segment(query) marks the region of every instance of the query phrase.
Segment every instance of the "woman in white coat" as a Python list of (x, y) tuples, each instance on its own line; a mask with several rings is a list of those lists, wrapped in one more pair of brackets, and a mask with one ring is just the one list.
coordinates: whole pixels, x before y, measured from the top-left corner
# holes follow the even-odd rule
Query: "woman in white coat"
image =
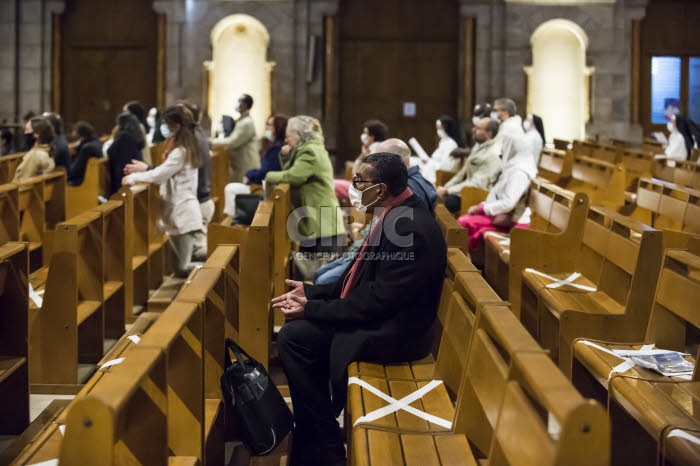
[(529, 146), (536, 166), (538, 166), (541, 155), (545, 142), (545, 137), (542, 119), (538, 116), (533, 114), (529, 114), (523, 123), (523, 129), (525, 132), (525, 138), (528, 145)]
[(168, 156), (164, 162), (151, 170), (139, 173), (133, 173), (123, 178), (122, 185), (132, 185), (136, 183), (154, 183), (160, 185), (161, 208), (161, 220), (163, 229), (169, 236), (174, 256), (173, 261), (175, 276), (186, 278), (194, 267), (191, 258), (196, 239), (196, 232), (202, 230), (202, 217), (197, 196), (198, 176), (198, 169), (202, 162), (202, 155), (194, 132), (195, 124), (191, 113), (184, 106), (173, 106), (166, 109), (162, 116), (161, 132), (168, 138), (164, 156)]
[(529, 228), (531, 212), (527, 204), (527, 195), (531, 182), (537, 175), (537, 168), (534, 163), (529, 147), (523, 137), (507, 137), (504, 141), (503, 147), (504, 167), (495, 185), (491, 188), (485, 201), (468, 209), (468, 214), (458, 218), (458, 222), (468, 230), (468, 242), (470, 251), (475, 251), (479, 249), (481, 236), (487, 231), (509, 232), (512, 227)]

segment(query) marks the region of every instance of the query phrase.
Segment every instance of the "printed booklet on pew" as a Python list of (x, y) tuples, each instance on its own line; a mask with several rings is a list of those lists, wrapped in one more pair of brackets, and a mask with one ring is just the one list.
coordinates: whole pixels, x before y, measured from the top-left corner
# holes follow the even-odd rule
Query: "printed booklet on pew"
[(644, 367), (657, 372), (664, 376), (675, 377), (680, 377), (690, 379), (693, 373), (694, 365), (683, 357), (683, 353), (672, 351), (667, 351), (654, 354), (640, 355), (635, 355), (631, 357), (632, 361), (640, 366)]

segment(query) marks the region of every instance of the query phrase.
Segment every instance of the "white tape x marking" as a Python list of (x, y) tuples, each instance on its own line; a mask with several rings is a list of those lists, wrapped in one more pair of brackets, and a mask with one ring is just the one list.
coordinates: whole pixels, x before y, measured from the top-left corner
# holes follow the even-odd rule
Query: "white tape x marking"
[(126, 359), (123, 357), (119, 358), (108, 361), (99, 368), (98, 371), (99, 371), (103, 370), (111, 366), (120, 364)]
[(501, 241), (498, 241), (498, 245), (505, 246), (509, 246), (510, 244), (510, 237), (491, 231), (484, 233), (484, 236), (489, 237), (487, 236), (492, 236)]
[(594, 287), (590, 287), (585, 285), (574, 283), (581, 275), (581, 274), (577, 272), (573, 273), (568, 277), (564, 279), (558, 279), (554, 277), (548, 275), (531, 268), (526, 268), (525, 271), (536, 275), (549, 280), (553, 282), (545, 286), (547, 287), (545, 288), (554, 289), (564, 286), (568, 286), (582, 290), (587, 291), (594, 292), (598, 290)]
[(140, 340), (140, 336), (133, 334), (135, 335), (130, 335), (126, 338), (131, 341), (135, 344), (139, 344)]
[(637, 365), (628, 357), (635, 355), (646, 355), (664, 353), (664, 350), (653, 350), (654, 344), (645, 345), (639, 350), (611, 350), (587, 340), (581, 340), (578, 342), (592, 347), (623, 360), (623, 362), (612, 369), (608, 376), (607, 380), (610, 380), (613, 374), (617, 372), (623, 373)]
[(700, 439), (696, 437), (691, 435), (684, 431), (679, 429), (673, 429), (667, 436), (667, 438), (675, 437), (679, 437), (689, 441), (695, 444), (700, 445)]
[(423, 397), (424, 395), (443, 383), (441, 380), (433, 380), (422, 388), (398, 400), (384, 393), (366, 382), (356, 377), (350, 377), (347, 385), (356, 384), (369, 391), (380, 398), (391, 404), (366, 414), (357, 419), (354, 425), (355, 426), (361, 423), (367, 423), (386, 416), (399, 410), (403, 410), (427, 421), (448, 429), (452, 429), (452, 422), (446, 420), (417, 409), (410, 406), (411, 403)]

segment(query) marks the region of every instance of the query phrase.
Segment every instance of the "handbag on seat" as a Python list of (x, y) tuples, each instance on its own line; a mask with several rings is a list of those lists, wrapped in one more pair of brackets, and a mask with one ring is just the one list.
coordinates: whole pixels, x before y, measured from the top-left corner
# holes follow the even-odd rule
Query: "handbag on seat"
[[(225, 402), (232, 408), (233, 414), (240, 427), (244, 445), (256, 455), (265, 455), (271, 452), (293, 428), (294, 422), (293, 415), (274, 383), (271, 379), (263, 365), (251, 357), (238, 345), (232, 339), (226, 339), (225, 348), (225, 368), (221, 378), (221, 387)], [(231, 361), (230, 350), (234, 353), (236, 360)]]

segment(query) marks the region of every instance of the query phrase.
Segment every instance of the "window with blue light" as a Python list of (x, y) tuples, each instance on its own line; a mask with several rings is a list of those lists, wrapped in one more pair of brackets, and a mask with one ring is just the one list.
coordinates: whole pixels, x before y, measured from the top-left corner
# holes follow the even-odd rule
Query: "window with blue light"
[(700, 57), (690, 57), (689, 62), (688, 96), (688, 117), (697, 124), (700, 123)]
[[(651, 64), (652, 73), (651, 86), (651, 120), (652, 124), (665, 124), (668, 120), (664, 117), (673, 112), (677, 113), (680, 107), (681, 85), (681, 57), (658, 56), (652, 57)], [(700, 80), (700, 72), (695, 80)]]

